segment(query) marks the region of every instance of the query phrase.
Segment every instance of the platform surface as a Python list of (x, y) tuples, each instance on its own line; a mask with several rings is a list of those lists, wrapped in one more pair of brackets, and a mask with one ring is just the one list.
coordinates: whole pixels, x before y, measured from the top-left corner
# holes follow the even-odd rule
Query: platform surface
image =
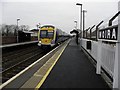
[(96, 74), (96, 70), (92, 63), (90, 61), (84, 53), (85, 52), (80, 51), (79, 46), (80, 45), (77, 45), (74, 38), (73, 38), (68, 45), (63, 53), (54, 67), (48, 76), (45, 81), (40, 88), (109, 88), (108, 86), (101, 76)]

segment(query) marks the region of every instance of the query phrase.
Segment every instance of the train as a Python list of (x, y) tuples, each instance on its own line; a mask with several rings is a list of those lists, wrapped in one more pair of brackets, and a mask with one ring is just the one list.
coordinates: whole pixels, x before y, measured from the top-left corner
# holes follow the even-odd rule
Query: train
[(70, 37), (70, 35), (60, 29), (57, 28), (53, 25), (44, 25), (40, 27), (38, 34), (38, 46), (45, 47), (43, 46), (48, 47), (52, 47), (65, 41), (69, 39)]

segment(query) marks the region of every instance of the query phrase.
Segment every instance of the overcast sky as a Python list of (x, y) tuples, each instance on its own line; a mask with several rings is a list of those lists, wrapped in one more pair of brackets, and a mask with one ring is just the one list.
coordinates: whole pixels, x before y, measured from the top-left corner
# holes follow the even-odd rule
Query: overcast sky
[[(43, 24), (52, 24), (61, 29), (69, 33), (74, 27), (75, 25), (74, 21), (76, 20), (79, 22), (79, 17), (80, 6), (76, 6), (76, 3), (82, 3), (83, 5), (83, 9), (87, 10), (87, 12), (85, 15), (85, 28), (87, 28), (95, 24), (97, 24), (102, 20), (107, 20), (118, 12), (118, 1), (120, 0), (84, 0), (84, 3), (83, 0), (55, 0), (33, 0), (12, 0), (3, 0), (2, 3), (2, 23), (7, 24), (15, 24), (17, 23), (16, 19), (19, 18), (20, 18), (19, 25), (29, 25), (30, 27), (30, 29), (35, 28), (36, 28), (36, 24), (40, 23)], [(79, 23), (78, 24), (78, 29), (79, 27)], [(0, 6), (1, 8), (1, 3)]]

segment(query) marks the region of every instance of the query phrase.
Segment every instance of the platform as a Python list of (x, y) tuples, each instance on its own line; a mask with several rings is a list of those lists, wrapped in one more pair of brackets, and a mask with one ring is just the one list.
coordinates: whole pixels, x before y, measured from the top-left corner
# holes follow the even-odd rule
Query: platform
[(96, 74), (96, 72), (95, 68), (90, 61), (82, 51), (80, 51), (79, 47), (80, 46), (76, 44), (75, 39), (72, 39), (69, 44), (66, 48), (65, 50), (54, 67), (49, 75), (43, 84), (40, 88), (109, 88), (108, 86), (101, 76)]
[(14, 43), (10, 44), (0, 45), (0, 48), (3, 48), (6, 47), (4, 48), (9, 47), (21, 45), (29, 44), (33, 43), (37, 43), (39, 41), (30, 41), (26, 42)]
[[(111, 90), (104, 80), (101, 76), (96, 74), (96, 70), (95, 68), (83, 51), (80, 50), (79, 45), (77, 45), (74, 38), (61, 45), (58, 49), (57, 49), (50, 52), (50, 54), (48, 54), (43, 57), (37, 61), (36, 61), (34, 66), (30, 66), (28, 70), (21, 75), (17, 75), (20, 76), (16, 78), (16, 76), (10, 83), (6, 84), (4, 88), (20, 88), (20, 90), (22, 90), (25, 88), (33, 89), (34, 88), (38, 89), (45, 88), (107, 88)], [(41, 63), (46, 62), (44, 65)], [(44, 59), (45, 61), (42, 60)]]

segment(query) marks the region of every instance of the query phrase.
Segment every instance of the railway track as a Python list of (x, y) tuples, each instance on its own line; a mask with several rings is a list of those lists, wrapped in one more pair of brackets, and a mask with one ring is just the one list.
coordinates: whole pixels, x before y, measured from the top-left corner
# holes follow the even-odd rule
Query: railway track
[(3, 58), (9, 58), (11, 56), (15, 56), (15, 54), (17, 54), (21, 52), (25, 52), (29, 51), (30, 48), (36, 48), (34, 47), (38, 48), (35, 46), (30, 46), (32, 47), (28, 47), (18, 50), (12, 51), (8, 53), (4, 53), (6, 54), (3, 53), (2, 57), (4, 61), (5, 59)]
[(3, 54), (2, 69), (2, 73), (1, 71), (2, 75), (2, 83), (6, 82), (8, 80), (24, 69), (31, 64), (37, 60), (41, 57), (48, 52), (50, 51), (48, 50), (49, 51), (45, 51), (41, 49), (37, 46), (30, 46), (32, 47), (24, 48), (24, 49), (11, 52), (10, 52)]
[(12, 54), (5, 57), (3, 56), (2, 60), (2, 64), (3, 70), (10, 67), (10, 66), (20, 62), (22, 61), (22, 59), (29, 57), (33, 54), (41, 50), (38, 49), (38, 47), (30, 47), (26, 49), (24, 49), (21, 51), (22, 50), (14, 52)]

